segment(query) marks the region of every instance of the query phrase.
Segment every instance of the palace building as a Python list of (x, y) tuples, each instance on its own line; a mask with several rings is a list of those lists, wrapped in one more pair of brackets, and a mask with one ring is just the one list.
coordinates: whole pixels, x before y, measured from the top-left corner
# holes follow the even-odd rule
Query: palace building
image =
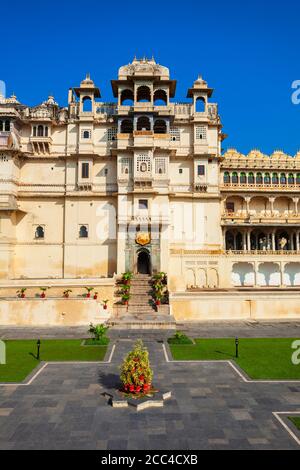
[[(110, 300), (110, 315), (113, 315), (115, 279), (126, 270), (145, 275), (163, 271), (167, 273), (171, 312), (177, 320), (256, 318), (300, 318), (299, 290), (300, 286), (300, 152), (292, 157), (279, 150), (268, 156), (255, 149), (246, 156), (233, 149), (222, 152), (222, 142), (225, 138), (217, 104), (211, 101), (213, 90), (200, 76), (187, 91), (188, 102), (175, 102), (176, 81), (170, 78), (169, 69), (150, 59), (135, 59), (130, 64), (120, 67), (117, 79), (111, 81), (115, 102), (102, 102), (100, 90), (88, 74), (78, 87), (68, 89), (68, 107), (60, 107), (52, 96), (33, 108), (20, 103), (14, 95), (0, 100), (0, 323), (63, 323), (68, 316), (67, 324), (84, 322), (89, 316), (85, 300), (75, 298), (70, 304), (75, 314), (64, 305), (59, 292), (70, 287), (77, 293), (81, 287), (92, 285)], [(34, 290), (43, 285), (52, 287), (43, 311), (44, 320), (39, 320)], [(27, 300), (13, 299), (15, 290), (26, 286), (29, 293)]]

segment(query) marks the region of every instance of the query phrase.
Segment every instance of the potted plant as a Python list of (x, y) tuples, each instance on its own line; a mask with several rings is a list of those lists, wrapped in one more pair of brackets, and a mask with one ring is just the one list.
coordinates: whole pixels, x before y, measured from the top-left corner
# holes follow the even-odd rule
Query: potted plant
[(93, 297), (94, 300), (97, 300), (98, 296), (98, 292), (96, 291), (95, 290)]
[(87, 292), (85, 296), (86, 298), (90, 298), (91, 296), (91, 292), (95, 289), (92, 287), (86, 287), (84, 288), (88, 291)]
[(69, 298), (69, 294), (73, 291), (70, 289), (65, 290), (63, 293), (63, 295), (65, 298)]
[(122, 388), (124, 392), (135, 394), (145, 393), (150, 392), (153, 375), (149, 360), (149, 354), (147, 350), (143, 345), (143, 342), (139, 339), (136, 343), (132, 351), (127, 354), (121, 367), (121, 373), (120, 377), (122, 384)]
[(107, 309), (107, 304), (109, 300), (107, 299), (105, 300), (103, 300), (103, 309), (107, 310), (105, 309)]
[(124, 284), (130, 284), (130, 280), (131, 280), (133, 276), (132, 272), (128, 271), (124, 273), (122, 277)]
[(46, 296), (46, 291), (50, 288), (48, 287), (40, 287), (41, 295), (40, 293), (40, 298), (45, 298)]
[(16, 292), (19, 298), (25, 298), (25, 293), (27, 289), (28, 288), (22, 288), (16, 291)]
[(156, 306), (161, 305), (162, 294), (160, 292), (156, 292), (155, 297), (155, 304), (158, 305)]
[(130, 294), (128, 293), (123, 293), (122, 297), (122, 301), (124, 305), (128, 305), (129, 297), (130, 299)]

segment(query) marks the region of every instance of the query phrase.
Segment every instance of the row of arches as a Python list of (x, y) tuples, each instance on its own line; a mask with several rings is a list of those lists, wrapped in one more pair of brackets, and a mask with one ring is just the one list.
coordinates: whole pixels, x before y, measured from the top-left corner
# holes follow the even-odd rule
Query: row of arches
[(217, 288), (219, 285), (219, 278), (218, 271), (214, 268), (207, 268), (209, 269), (201, 268), (188, 268), (185, 273), (185, 279), (187, 288)]
[(36, 126), (33, 126), (33, 136), (36, 137), (48, 137), (49, 131), (48, 126), (40, 125)]
[(291, 196), (249, 196), (245, 197), (241, 196), (228, 196), (224, 201), (224, 207), (226, 215), (230, 216), (233, 215), (239, 216), (254, 215), (262, 217), (275, 215), (280, 216), (288, 216), (298, 212), (298, 199)]
[(242, 184), (249, 185), (253, 184), (262, 185), (295, 185), (295, 183), (300, 186), (300, 173), (272, 172), (230, 172), (226, 171), (223, 175), (223, 180), (224, 184)]
[(225, 248), (228, 252), (229, 250), (240, 251), (265, 251), (269, 250), (276, 251), (280, 251), (299, 250), (300, 243), (299, 236), (299, 231), (288, 231), (280, 229), (273, 229), (272, 231), (265, 229), (253, 229), (241, 231), (242, 230), (228, 230), (225, 234)]
[(167, 134), (167, 122), (163, 119), (158, 119), (154, 120), (153, 125), (150, 119), (146, 116), (140, 116), (136, 122), (136, 129), (134, 129), (134, 121), (131, 119), (124, 119), (121, 121), (120, 130), (121, 133), (131, 133), (135, 130), (140, 131), (144, 130), (149, 131), (153, 130), (154, 133), (161, 134)]
[[(136, 93), (136, 102), (147, 102), (152, 103), (152, 93), (151, 88), (145, 85), (142, 85), (137, 88)], [(166, 106), (168, 103), (168, 96), (166, 91), (162, 89), (156, 89), (153, 94), (153, 102), (155, 106)], [(120, 95), (120, 104), (126, 106), (133, 106), (135, 101), (134, 91), (131, 89), (123, 89)]]
[(266, 262), (260, 263), (256, 268), (253, 263), (247, 262), (238, 262), (233, 264), (231, 276), (231, 282), (234, 287), (243, 287), (258, 286), (262, 287), (267, 286), (300, 286), (300, 263), (296, 262), (289, 262), (285, 264), (282, 270), (281, 269), (279, 263), (273, 262)]

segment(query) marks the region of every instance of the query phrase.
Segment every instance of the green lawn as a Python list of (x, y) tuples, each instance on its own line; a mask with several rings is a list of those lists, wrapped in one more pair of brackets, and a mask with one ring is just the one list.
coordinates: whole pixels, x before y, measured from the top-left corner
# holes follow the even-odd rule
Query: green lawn
[(299, 431), (300, 429), (300, 417), (289, 417), (289, 420), (296, 426)]
[(195, 339), (196, 345), (179, 345), (169, 344), (174, 360), (234, 360), (246, 372), (248, 376), (254, 379), (300, 379), (300, 365), (293, 365), (291, 359), (292, 353), (296, 351), (290, 347), (295, 338), (245, 338), (239, 340), (239, 358), (235, 359), (235, 339)]
[[(37, 351), (36, 340), (6, 340), (6, 365), (0, 365), (0, 382), (18, 382), (24, 380), (29, 373), (40, 363), (35, 357)], [(74, 340), (41, 340), (40, 355), (40, 360), (45, 361), (102, 361), (107, 350), (107, 346), (81, 346), (82, 339)]]

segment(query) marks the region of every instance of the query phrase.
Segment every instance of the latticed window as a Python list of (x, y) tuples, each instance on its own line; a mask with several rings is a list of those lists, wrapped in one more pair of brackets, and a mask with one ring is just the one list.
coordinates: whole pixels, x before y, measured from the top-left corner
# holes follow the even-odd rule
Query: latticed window
[(147, 172), (151, 172), (151, 160), (149, 155), (147, 154), (140, 154), (137, 158), (137, 172), (141, 172), (143, 173)]
[(108, 128), (107, 131), (107, 140), (110, 141), (114, 141), (116, 139), (117, 133), (117, 128), (115, 127), (111, 127), (113, 128)]
[(224, 174), (223, 181), (224, 179), (224, 183), (230, 183), (230, 176), (229, 172), (225, 172)]
[(246, 175), (243, 171), (240, 175), (240, 183), (242, 184), (246, 184), (247, 180)]
[(196, 139), (199, 140), (206, 140), (207, 136), (206, 128), (203, 126), (197, 126), (196, 129)]
[(122, 157), (120, 161), (121, 165), (121, 173), (123, 174), (127, 174), (131, 173), (131, 159), (128, 157)]
[(176, 127), (170, 127), (171, 142), (172, 141), (180, 141), (180, 129)]
[(165, 158), (161, 157), (156, 157), (155, 160), (155, 173), (158, 174), (165, 174), (166, 172), (166, 162)]

